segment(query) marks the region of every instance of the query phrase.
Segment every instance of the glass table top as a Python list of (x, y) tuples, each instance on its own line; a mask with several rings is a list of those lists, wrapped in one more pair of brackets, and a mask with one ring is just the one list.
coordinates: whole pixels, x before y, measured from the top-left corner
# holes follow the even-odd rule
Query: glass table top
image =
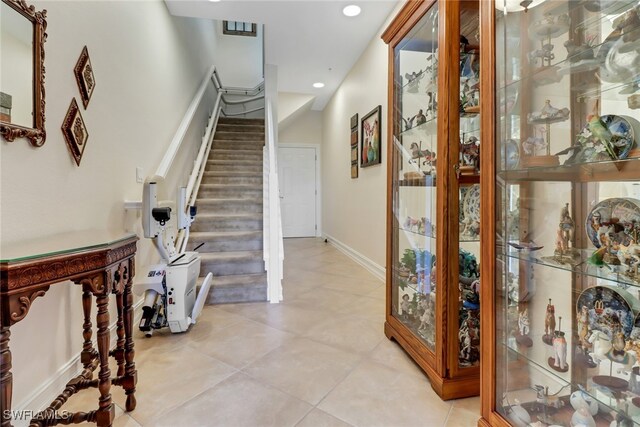
[(133, 233), (121, 231), (97, 230), (82, 230), (40, 237), (34, 239), (12, 242), (0, 242), (0, 263), (11, 263), (28, 260), (32, 260), (57, 255), (71, 254), (93, 249), (97, 249), (128, 240), (137, 236)]

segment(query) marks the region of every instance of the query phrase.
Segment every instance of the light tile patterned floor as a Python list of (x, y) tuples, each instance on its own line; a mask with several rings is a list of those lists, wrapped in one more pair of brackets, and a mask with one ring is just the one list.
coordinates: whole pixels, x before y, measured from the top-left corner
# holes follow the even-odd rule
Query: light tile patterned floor
[[(131, 414), (124, 413), (124, 395), (118, 387), (112, 388), (117, 408), (115, 426), (212, 426), (253, 427), (274, 426), (325, 427), (357, 426), (422, 427), (441, 426), (458, 427), (475, 426), (479, 417), (479, 400), (475, 398), (443, 403), (433, 391), (423, 373), (399, 347), (384, 336), (384, 284), (335, 248), (319, 239), (287, 239), (285, 245), (284, 304), (261, 303), (207, 306), (194, 329), (183, 335), (158, 333), (148, 340), (136, 331), (136, 364), (138, 369), (137, 408)], [(93, 406), (98, 394), (95, 389), (73, 396), (65, 409), (82, 411)]]

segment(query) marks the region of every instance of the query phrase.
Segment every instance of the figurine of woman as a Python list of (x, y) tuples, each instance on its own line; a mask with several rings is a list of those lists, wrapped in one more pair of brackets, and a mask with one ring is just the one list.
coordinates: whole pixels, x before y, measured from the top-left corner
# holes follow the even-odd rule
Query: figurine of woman
[(546, 308), (545, 321), (545, 333), (542, 338), (545, 343), (549, 345), (552, 345), (555, 330), (556, 330), (555, 310), (555, 306), (551, 304), (551, 299), (549, 299), (549, 302)]
[(519, 315), (518, 324), (519, 328), (519, 332), (521, 336), (528, 336), (530, 329), (530, 323), (528, 315), (528, 309), (526, 308), (520, 312)]
[(581, 346), (583, 350), (586, 350), (589, 346), (587, 339), (589, 332), (589, 323), (588, 308), (583, 305), (577, 317), (578, 329), (578, 334)]
[(416, 121), (416, 126), (422, 125), (422, 124), (426, 123), (426, 117), (423, 113), (423, 111), (421, 108), (415, 117)]
[(558, 255), (566, 255), (570, 250), (570, 245), (573, 239), (574, 234), (575, 224), (569, 212), (569, 203), (566, 203), (564, 208), (561, 210), (560, 219), (557, 235), (555, 254)]

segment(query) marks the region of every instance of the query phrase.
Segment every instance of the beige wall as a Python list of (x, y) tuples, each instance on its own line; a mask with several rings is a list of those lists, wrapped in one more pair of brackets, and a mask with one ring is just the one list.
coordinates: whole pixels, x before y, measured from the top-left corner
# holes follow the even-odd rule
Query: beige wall
[[(323, 232), (363, 255), (381, 267), (385, 267), (386, 229), (386, 219), (387, 105), (388, 52), (387, 46), (380, 38), (381, 33), (402, 5), (398, 5), (394, 11), (351, 70), (324, 110), (323, 120), (322, 171), (322, 201)], [(382, 164), (359, 169), (359, 179), (350, 179), (350, 117), (357, 113), (360, 119), (379, 105), (382, 105), (382, 125), (381, 130)]]
[(322, 134), (323, 116), (322, 112), (309, 110), (298, 117), (287, 126), (279, 126), (279, 144), (322, 145)]
[[(35, 7), (48, 10), (48, 39), (46, 43), (46, 119), (47, 141), (43, 147), (34, 149), (24, 140), (0, 143), (1, 237), (3, 246), (25, 239), (97, 227), (121, 231), (132, 224), (125, 224), (123, 201), (141, 199), (142, 184), (136, 183), (135, 167), (141, 166), (146, 174), (152, 174), (158, 165), (202, 79), (216, 57), (217, 40), (213, 21), (171, 17), (162, 1), (89, 2), (37, 1)], [(56, 377), (56, 373), (78, 354), (81, 344), (81, 306), (78, 287), (63, 284), (52, 287), (45, 297), (36, 300), (28, 317), (12, 328), (11, 347), (13, 353), (14, 407), (20, 406), (31, 392)], [(62, 137), (60, 127), (72, 97), (77, 99), (90, 134), (80, 168), (75, 165)], [(87, 45), (95, 75), (96, 87), (87, 110), (82, 107), (72, 70), (84, 45)], [(159, 258), (147, 239), (139, 242), (138, 267), (155, 261)], [(189, 132), (186, 143), (192, 151), (201, 137), (206, 114), (198, 113), (194, 129)], [(172, 180), (186, 182), (186, 171), (172, 172)], [(178, 156), (178, 164), (187, 164), (192, 152)], [(132, 229), (139, 231), (139, 220)]]

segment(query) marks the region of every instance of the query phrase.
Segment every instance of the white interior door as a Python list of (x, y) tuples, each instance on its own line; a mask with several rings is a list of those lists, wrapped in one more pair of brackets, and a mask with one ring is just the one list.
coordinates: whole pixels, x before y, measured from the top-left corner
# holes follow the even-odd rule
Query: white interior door
[(314, 237), (316, 233), (316, 151), (315, 147), (278, 147), (278, 172), (279, 176), (283, 237)]

